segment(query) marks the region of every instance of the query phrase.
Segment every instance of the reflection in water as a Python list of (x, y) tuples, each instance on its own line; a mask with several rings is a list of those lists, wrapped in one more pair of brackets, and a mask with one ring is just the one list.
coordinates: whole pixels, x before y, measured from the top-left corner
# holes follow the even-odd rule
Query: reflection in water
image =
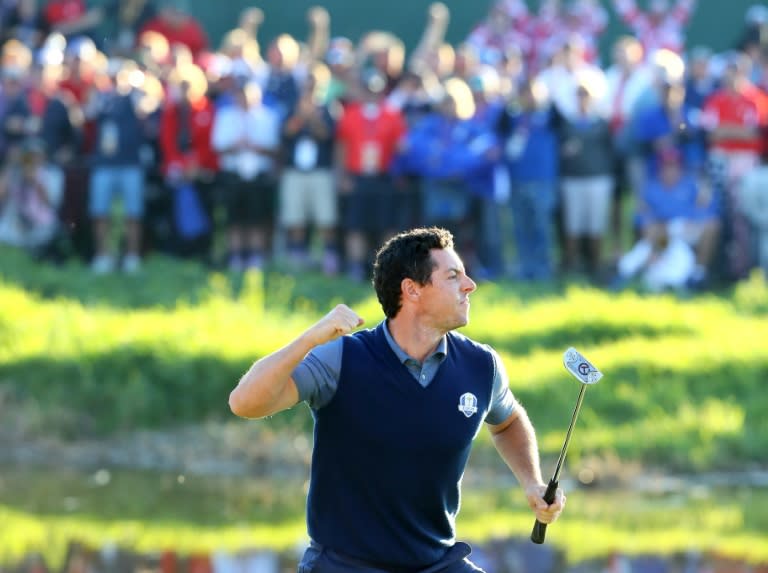
[[(241, 477), (203, 477), (194, 475), (138, 473), (101, 469), (86, 475), (72, 472), (5, 471), (0, 478), (0, 571), (46, 573), (56, 570), (72, 573), (146, 572), (179, 573), (278, 573), (295, 570), (297, 559), (305, 543), (303, 514), (306, 483), (283, 480), (254, 480)], [(508, 484), (481, 487), (466, 486), (458, 526), (460, 536), (474, 545), (473, 561), (493, 573), (768, 573), (768, 489), (753, 487), (708, 488), (701, 485), (673, 493), (642, 493), (619, 490), (582, 489), (570, 491), (567, 513), (550, 529), (546, 545), (536, 546), (526, 539), (532, 523), (518, 487)]]

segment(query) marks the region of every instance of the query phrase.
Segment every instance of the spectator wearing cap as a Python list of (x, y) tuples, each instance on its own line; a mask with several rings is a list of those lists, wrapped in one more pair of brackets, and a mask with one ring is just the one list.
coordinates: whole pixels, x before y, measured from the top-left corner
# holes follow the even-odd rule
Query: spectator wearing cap
[(342, 205), (342, 232), (344, 236), (347, 273), (353, 280), (362, 280), (366, 274), (367, 256), (369, 244), (378, 244), (396, 228), (396, 203), (393, 199), (395, 191), (390, 173), (390, 168), (397, 149), (406, 132), (406, 125), (401, 112), (387, 103), (385, 99), (386, 78), (376, 70), (367, 69), (361, 77), (360, 99), (350, 103), (345, 107), (337, 126), (337, 165), (340, 173), (338, 182)]
[(282, 127), (282, 148), (285, 168), (281, 177), (279, 193), (280, 224), (287, 231), (288, 255), (293, 267), (300, 269), (306, 266), (308, 259), (308, 231), (312, 226), (317, 230), (323, 250), (322, 268), (325, 275), (334, 275), (339, 271), (340, 260), (336, 243), (336, 229), (338, 218), (338, 204), (333, 167), (334, 137), (339, 111), (338, 106), (323, 104), (321, 95), (330, 77), (330, 71), (322, 64), (317, 64), (313, 69), (305, 85), (297, 106)]
[(685, 287), (700, 289), (707, 286), (720, 231), (719, 204), (708, 187), (702, 187), (696, 179), (685, 173), (681, 155), (675, 148), (667, 148), (659, 153), (658, 161), (660, 168), (657, 175), (648, 180), (637, 207), (636, 218), (642, 237), (618, 262), (618, 280), (613, 286), (621, 286), (639, 273), (643, 273), (645, 284), (654, 290)]
[(149, 31), (157, 32), (166, 38), (170, 46), (181, 44), (189, 49), (194, 58), (209, 48), (208, 36), (202, 26), (188, 11), (188, 0), (161, 0), (157, 14), (145, 23), (139, 32), (139, 36), (143, 33)]
[[(175, 205), (179, 208), (175, 222), (178, 239), (177, 251), (179, 255), (200, 257), (206, 262), (211, 262), (213, 254), (213, 222), (215, 176), (218, 170), (218, 156), (213, 148), (211, 134), (216, 110), (207, 95), (208, 86), (204, 72), (196, 65), (190, 63), (174, 67), (168, 78), (167, 97), (162, 108), (159, 127), (159, 147), (162, 160), (162, 170), (166, 184), (172, 191)], [(180, 208), (186, 205), (189, 211)]]
[(122, 203), (122, 212), (125, 219), (125, 252), (122, 257), (121, 268), (125, 273), (136, 273), (141, 267), (141, 245), (145, 204), (145, 174), (139, 153), (146, 142), (137, 90), (142, 72), (132, 63), (117, 60), (110, 63), (109, 80), (93, 97), (88, 112), (96, 133), (94, 146), (90, 154), (91, 173), (90, 178), (89, 212), (93, 225), (96, 251), (91, 268), (95, 274), (106, 274), (115, 268), (117, 258), (109, 243), (112, 237), (112, 203), (118, 196)]
[(280, 121), (277, 112), (263, 103), (259, 86), (252, 82), (234, 89), (235, 102), (219, 109), (214, 120), (211, 136), (212, 145), (217, 154), (220, 168), (219, 187), (225, 202), (229, 269), (233, 271), (263, 268), (267, 258), (268, 237), (274, 226), (276, 211), (276, 162), (280, 139)]
[(513, 278), (529, 281), (548, 280), (554, 276), (552, 232), (557, 201), (558, 163), (558, 146), (554, 115), (543, 86), (532, 80), (524, 82), (516, 99), (507, 106), (497, 126), (503, 150), (503, 163), (508, 171), (510, 184), (509, 204), (513, 220), (513, 234), (517, 259)]
[(580, 271), (579, 258), (581, 240), (586, 239), (588, 245), (586, 270), (592, 278), (597, 278), (601, 269), (604, 238), (607, 232), (613, 197), (613, 143), (609, 122), (601, 115), (598, 101), (590, 91), (590, 86), (583, 84), (577, 88), (578, 105), (576, 114), (570, 117), (561, 116), (558, 125), (560, 172), (562, 179), (562, 207), (564, 236), (565, 240), (563, 266), (566, 273)]

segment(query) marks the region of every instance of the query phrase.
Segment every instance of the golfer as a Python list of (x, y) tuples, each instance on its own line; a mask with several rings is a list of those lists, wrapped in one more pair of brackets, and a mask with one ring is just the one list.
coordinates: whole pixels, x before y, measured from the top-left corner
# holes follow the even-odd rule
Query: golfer
[(386, 318), (374, 328), (353, 332), (364, 323), (361, 317), (342, 303), (288, 345), (254, 363), (230, 395), (230, 406), (235, 415), (251, 418), (265, 417), (305, 401), (310, 406), (315, 422), (307, 516), (310, 544), (299, 566), (299, 573), (374, 573), (378, 572), (459, 573), (481, 571), (469, 561), (470, 546), (455, 539), (455, 522), (459, 507), (461, 481), (473, 440), (486, 423), (496, 448), (519, 482), (537, 519), (549, 524), (560, 515), (566, 498), (560, 490), (551, 506), (541, 499), (546, 489), (540, 470), (538, 449), (533, 427), (525, 411), (509, 391), (507, 375), (496, 351), (453, 331), (468, 323), (470, 294), (477, 289), (454, 249), (451, 233), (438, 227), (406, 231), (388, 240), (376, 254), (373, 283)]

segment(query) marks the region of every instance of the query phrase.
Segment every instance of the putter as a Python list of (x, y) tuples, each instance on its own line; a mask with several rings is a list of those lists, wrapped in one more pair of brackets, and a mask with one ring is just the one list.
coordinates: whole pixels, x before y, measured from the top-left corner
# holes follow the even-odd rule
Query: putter
[[(583, 401), (585, 391), (589, 385), (595, 384), (603, 377), (602, 373), (575, 349), (571, 347), (564, 352), (563, 359), (565, 368), (582, 384), (561, 451), (557, 463), (556, 468), (543, 497), (544, 501), (550, 504), (554, 501), (559, 482), (560, 475), (575, 423)], [(536, 520), (531, 535), (531, 540), (537, 544), (542, 544), (545, 540), (547, 524)]]

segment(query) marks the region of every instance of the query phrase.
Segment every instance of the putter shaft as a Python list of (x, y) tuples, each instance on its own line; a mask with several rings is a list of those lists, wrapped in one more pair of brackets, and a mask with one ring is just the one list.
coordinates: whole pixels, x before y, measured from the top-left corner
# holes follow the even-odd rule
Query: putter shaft
[(567, 430), (566, 436), (560, 453), (552, 480), (556, 482), (559, 481), (560, 475), (564, 462), (575, 423), (579, 413), (587, 386), (582, 384), (578, 396), (575, 407), (573, 411), (571, 420)]

